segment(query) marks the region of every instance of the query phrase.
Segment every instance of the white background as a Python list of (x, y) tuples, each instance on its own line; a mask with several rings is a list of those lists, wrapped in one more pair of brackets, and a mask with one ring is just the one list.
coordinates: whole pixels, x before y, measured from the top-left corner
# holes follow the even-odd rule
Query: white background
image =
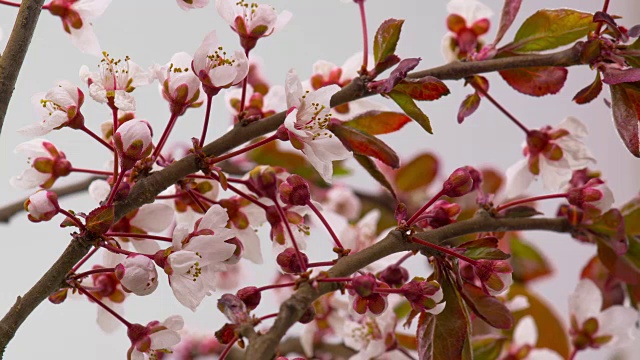
[[(134, 1), (114, 1), (94, 26), (103, 48), (116, 57), (128, 56), (143, 67), (166, 63), (173, 53), (180, 51), (194, 52), (207, 32), (216, 29), (226, 50), (239, 49), (237, 37), (216, 13), (213, 4), (204, 9), (182, 12), (173, 1), (138, 0)], [(413, 122), (399, 132), (383, 138), (405, 158), (426, 150), (442, 155), (443, 175), (462, 165), (493, 165), (502, 171), (521, 158), (520, 143), (524, 140), (521, 132), (487, 102), (461, 126), (456, 123), (455, 117), (460, 101), (471, 91), (459, 82), (447, 82), (452, 94), (439, 101), (421, 105), (432, 121), (436, 135), (428, 135)], [(269, 2), (279, 10), (288, 9), (295, 16), (281, 33), (260, 41), (252, 53), (264, 58), (266, 76), (272, 84), (282, 84), (287, 69), (294, 67), (303, 78), (310, 75), (312, 64), (320, 58), (339, 64), (361, 48), (360, 23), (356, 6), (335, 0), (273, 0)], [(586, 67), (570, 68), (568, 81), (559, 96), (532, 98), (512, 91), (497, 75), (490, 75), (491, 93), (530, 128), (558, 124), (565, 116), (573, 115), (585, 122), (591, 131), (588, 142), (620, 204), (638, 191), (639, 161), (627, 152), (612, 127), (610, 114), (602, 100), (608, 93), (585, 106), (578, 106), (570, 101), (574, 93), (592, 81), (594, 74)], [(0, 204), (26, 198), (30, 193), (10, 188), (8, 179), (24, 170), (25, 159), (12, 154), (15, 145), (27, 140), (14, 131), (37, 120), (29, 99), (34, 93), (45, 91), (62, 79), (70, 80), (85, 89), (78, 77), (78, 70), (84, 63), (94, 70), (99, 60), (75, 49), (63, 31), (59, 18), (43, 12), (16, 87), (0, 140)], [(95, 324), (95, 305), (75, 299), (58, 306), (44, 302), (24, 323), (6, 351), (6, 359), (34, 359), (42, 357), (53, 359), (123, 359), (129, 345), (124, 329), (112, 335), (103, 334)], [(8, 225), (0, 224), (0, 271), (2, 282), (0, 293), (0, 313), (10, 308), (18, 294), (26, 292), (59, 255), (68, 242), (68, 231), (58, 228), (56, 222), (32, 224), (20, 213)], [(406, 19), (398, 49), (400, 57), (422, 57), (421, 69), (441, 65), (440, 40), (445, 31), (446, 2), (423, 0), (369, 0), (366, 6), (371, 35), (384, 19), (392, 17)], [(568, 237), (541, 233), (529, 233), (526, 237), (545, 251), (556, 269), (555, 277), (535, 284), (535, 289), (544, 294), (566, 320), (566, 300), (584, 263), (596, 251), (593, 246), (580, 244)], [(216, 295), (206, 299), (195, 314), (180, 306), (164, 282), (153, 295), (143, 298), (130, 297), (126, 302), (126, 316), (130, 321), (144, 323), (178, 313), (183, 315), (191, 328), (214, 332), (222, 323), (222, 317), (215, 308)], [(107, 159), (106, 152), (82, 133), (66, 129), (47, 135), (77, 167), (100, 168)], [(169, 116), (166, 104), (162, 101), (155, 84), (135, 91), (139, 117), (150, 120), (159, 136)], [(540, 7), (573, 7), (592, 12), (600, 9), (601, 1), (547, 1), (525, 1), (514, 28)], [(186, 140), (200, 131), (203, 109), (189, 111), (181, 118), (172, 139)], [(88, 127), (99, 132), (99, 124), (110, 118), (110, 110), (92, 101), (86, 90), (86, 103), (82, 109)], [(611, 12), (625, 16), (620, 22), (628, 27), (640, 22), (636, 1), (612, 1)], [(246, 283), (259, 286), (269, 283), (275, 273), (270, 259), (263, 267), (247, 267)], [(222, 102), (221, 95), (214, 104), (213, 124), (207, 139), (213, 139), (228, 126), (229, 117)], [(61, 199), (62, 207), (88, 212), (93, 204), (86, 194)], [(0, 26), (7, 37), (18, 9), (0, 5)], [(376, 185), (360, 170), (349, 182), (368, 189), (376, 189)], [(498, 21), (502, 1), (486, 1), (494, 10), (492, 36)], [(276, 305), (272, 298), (267, 298), (260, 314), (272, 313)], [(602, 352), (577, 357), (596, 359), (604, 357)], [(81, 175), (71, 175), (66, 181), (79, 180)], [(551, 204), (545, 208), (551, 213), (556, 208)], [(264, 239), (263, 248), (268, 256), (268, 245)], [(513, 28), (504, 39), (513, 38)]]

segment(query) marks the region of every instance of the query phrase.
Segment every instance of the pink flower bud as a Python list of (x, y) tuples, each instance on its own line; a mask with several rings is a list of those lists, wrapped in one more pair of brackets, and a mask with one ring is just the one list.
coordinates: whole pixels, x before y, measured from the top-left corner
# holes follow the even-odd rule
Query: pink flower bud
[[(294, 248), (287, 248), (281, 253), (277, 256), (276, 261), (285, 273), (299, 273), (303, 271), (303, 268), (300, 263), (298, 257)], [(305, 253), (301, 253), (301, 256), (305, 264), (304, 268), (306, 268), (308, 264), (308, 258)]]
[(124, 261), (115, 267), (115, 275), (120, 281), (125, 291), (133, 293), (140, 296), (145, 296), (151, 294), (158, 287), (158, 276), (154, 262), (148, 257), (138, 254), (131, 254)]
[(256, 166), (249, 174), (249, 181), (260, 194), (269, 198), (273, 198), (277, 195), (278, 183), (278, 179), (277, 174), (284, 171), (280, 168), (276, 168), (269, 166)]
[(43, 190), (41, 190), (30, 196), (25, 202), (24, 207), (25, 211), (27, 211), (29, 220), (33, 222), (38, 222), (51, 220), (58, 212), (59, 206), (57, 200), (57, 196), (54, 192)]
[(612, 192), (600, 178), (594, 178), (589, 180), (581, 187), (570, 189), (568, 192), (567, 199), (570, 204), (578, 207), (584, 210), (599, 214), (610, 209), (614, 201)]
[(400, 266), (394, 264), (389, 266), (382, 271), (379, 276), (381, 280), (388, 284), (389, 286), (394, 287), (400, 287), (405, 284), (409, 277), (409, 273), (404, 267)]
[(232, 294), (223, 294), (218, 301), (217, 306), (220, 311), (233, 323), (236, 324), (249, 320), (249, 315), (248, 310), (244, 302), (238, 297)]
[(443, 195), (451, 197), (459, 197), (471, 192), (474, 188), (473, 180), (472, 176), (469, 172), (464, 166), (455, 170), (443, 184)]
[(253, 310), (260, 304), (261, 298), (261, 291), (257, 287), (253, 286), (249, 286), (238, 290), (236, 295), (239, 299), (243, 301), (249, 311)]
[(286, 181), (281, 183), (279, 187), (280, 199), (286, 204), (292, 205), (303, 206), (307, 204), (311, 199), (309, 187), (306, 181), (299, 175), (293, 174), (288, 177)]
[(119, 126), (114, 136), (114, 143), (122, 162), (122, 168), (125, 170), (131, 169), (137, 161), (149, 156), (152, 150), (152, 130), (147, 121), (134, 119)]

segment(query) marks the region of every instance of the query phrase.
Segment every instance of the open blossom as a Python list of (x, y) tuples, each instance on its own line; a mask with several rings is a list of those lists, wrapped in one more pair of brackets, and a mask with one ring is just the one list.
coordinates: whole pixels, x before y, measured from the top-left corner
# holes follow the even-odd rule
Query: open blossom
[(343, 216), (349, 220), (355, 220), (360, 214), (362, 205), (359, 198), (354, 193), (352, 189), (347, 186), (340, 184), (335, 184), (326, 194), (326, 198), (322, 205), (325, 210), (331, 211)]
[(207, 6), (209, 4), (209, 0), (176, 0), (177, 3), (180, 8), (186, 11), (193, 9), (203, 8)]
[(22, 143), (15, 147), (14, 153), (22, 153), (27, 156), (30, 167), (23, 171), (21, 175), (10, 178), (11, 185), (17, 188), (28, 189), (39, 186), (46, 189), (50, 188), (59, 177), (67, 176), (71, 171), (71, 164), (66, 158), (65, 154), (57, 149), (53, 144), (43, 139), (35, 139)]
[(149, 257), (138, 254), (130, 255), (122, 262), (115, 267), (115, 275), (120, 281), (124, 290), (128, 291), (140, 296), (150, 295), (158, 287), (158, 276), (154, 262)]
[(101, 16), (111, 2), (111, 0), (54, 0), (48, 4), (51, 14), (59, 16), (62, 20), (64, 30), (71, 36), (72, 43), (83, 52), (86, 53), (99, 56), (101, 49), (96, 36), (93, 30), (91, 21)]
[(529, 315), (528, 315), (520, 319), (514, 330), (511, 344), (505, 355), (501, 359), (544, 360), (559, 360), (564, 359), (556, 352), (546, 348), (535, 348), (538, 340), (538, 331), (534, 319)]
[(106, 52), (102, 52), (104, 57), (99, 64), (99, 71), (94, 73), (89, 71), (88, 67), (83, 65), (80, 70), (80, 78), (88, 84), (91, 97), (96, 101), (100, 103), (111, 103), (120, 110), (127, 111), (134, 111), (136, 107), (135, 100), (131, 93), (135, 88), (141, 86), (149, 84), (151, 80), (150, 75), (127, 57), (123, 60), (110, 58)]
[(508, 197), (514, 197), (523, 193), (537, 176), (541, 177), (545, 188), (550, 191), (560, 191), (572, 177), (572, 170), (580, 169), (595, 161), (590, 151), (586, 146), (583, 139), (587, 134), (587, 127), (575, 117), (567, 117), (555, 128), (548, 126), (544, 127), (539, 130), (532, 130), (527, 136), (526, 145), (523, 152), (526, 157), (510, 167), (506, 172), (507, 180), (506, 188)]
[[(271, 116), (280, 111), (286, 109), (285, 93), (283, 87), (278, 85), (269, 87), (266, 96), (254, 90), (252, 86), (247, 85), (245, 105), (243, 112), (245, 112), (244, 119), (251, 120), (257, 120)], [(242, 90), (238, 87), (225, 92), (225, 103), (230, 112), (234, 115), (234, 121), (240, 110), (241, 98)]]
[(232, 257), (236, 250), (236, 246), (225, 241), (235, 238), (234, 232), (226, 227), (228, 220), (228, 216), (225, 210), (219, 205), (214, 205), (206, 212), (204, 217), (197, 221), (191, 234), (185, 226), (179, 226), (174, 230), (172, 247), (174, 251), (167, 258), (164, 268), (169, 277), (171, 287), (176, 298), (183, 305), (194, 311), (205, 297), (215, 291), (216, 285), (216, 272), (226, 270), (225, 261)]
[[(118, 314), (122, 314), (124, 311), (123, 303), (126, 296), (119, 281), (113, 272), (105, 272), (101, 273), (92, 274), (87, 285), (90, 290), (91, 294)], [(96, 305), (97, 309), (97, 323), (102, 330), (109, 333), (114, 331), (123, 324), (101, 306)], [(95, 264), (92, 269), (99, 269), (104, 267)]]
[(340, 88), (336, 85), (325, 86), (314, 92), (303, 92), (303, 87), (295, 71), (290, 69), (286, 77), (285, 90), (287, 98), (287, 105), (290, 109), (284, 122), (284, 126), (290, 141), (295, 148), (300, 149), (325, 181), (330, 182), (333, 174), (333, 166), (332, 161), (345, 159), (349, 157), (350, 153), (339, 140), (326, 129), (332, 116), (330, 112), (330, 99)]
[(170, 348), (178, 344), (181, 338), (179, 332), (184, 326), (184, 321), (181, 316), (174, 315), (162, 322), (156, 321), (149, 322), (146, 326), (139, 324), (134, 324), (129, 327), (127, 331), (127, 335), (131, 342), (131, 346), (128, 351), (127, 356), (127, 360), (134, 360), (157, 359), (158, 354), (163, 353), (170, 352)]
[(183, 114), (186, 109), (190, 107), (196, 108), (202, 105), (204, 99), (203, 94), (200, 88), (200, 80), (191, 69), (192, 57), (188, 54), (184, 52), (180, 52), (173, 55), (169, 63), (163, 66), (155, 65), (152, 69), (154, 78), (158, 80), (160, 84), (160, 90), (163, 98), (169, 102), (172, 113)]
[(216, 9), (219, 14), (231, 27), (240, 37), (242, 47), (248, 52), (255, 46), (259, 38), (270, 36), (288, 23), (292, 16), (291, 12), (285, 11), (278, 14), (274, 8), (268, 5), (255, 3), (249, 3), (242, 0), (216, 0)]
[(396, 341), (395, 335), (395, 331), (397, 320), (395, 313), (388, 309), (379, 316), (374, 318), (365, 316), (347, 319), (344, 323), (342, 331), (342, 335), (345, 345), (357, 351), (357, 353), (349, 358), (349, 360), (367, 360), (377, 358), (385, 353)]
[(582, 279), (578, 284), (574, 292), (569, 298), (569, 309), (571, 321), (571, 333), (574, 346), (581, 350), (589, 347), (598, 348), (605, 346), (623, 346), (633, 340), (637, 334), (636, 324), (640, 319), (640, 315), (636, 309), (619, 305), (613, 305), (602, 311), (603, 297), (599, 288), (590, 279)]
[(37, 94), (31, 99), (37, 111), (41, 118), (40, 122), (18, 129), (19, 134), (30, 136), (41, 136), (46, 134), (55, 129), (66, 127), (77, 129), (84, 127), (84, 117), (79, 110), (84, 101), (84, 94), (78, 87), (67, 81), (60, 81), (57, 86), (44, 93)]
[(446, 61), (455, 61), (459, 59), (463, 59), (477, 51), (483, 45), (480, 37), (488, 32), (490, 25), (489, 18), (493, 15), (493, 11), (488, 7), (479, 1), (475, 0), (451, 0), (447, 5), (447, 9), (450, 15), (447, 18), (446, 24), (449, 31), (442, 39), (442, 54)]
[(33, 222), (47, 221), (53, 218), (58, 212), (59, 207), (56, 193), (44, 190), (40, 190), (27, 199), (24, 204), (24, 208), (28, 213), (28, 218)]
[(249, 68), (249, 62), (244, 52), (236, 50), (231, 56), (218, 44), (218, 42), (215, 30), (207, 34), (199, 48), (195, 52), (192, 64), (192, 68), (194, 72), (199, 78), (203, 85), (204, 91), (210, 96), (216, 95), (222, 88), (228, 88), (241, 82), (247, 76)]

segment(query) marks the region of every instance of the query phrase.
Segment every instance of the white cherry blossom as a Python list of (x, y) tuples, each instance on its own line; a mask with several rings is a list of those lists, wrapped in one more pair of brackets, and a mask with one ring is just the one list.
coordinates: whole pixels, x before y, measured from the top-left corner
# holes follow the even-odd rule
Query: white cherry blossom
[(249, 67), (249, 62), (244, 52), (236, 50), (233, 55), (227, 54), (218, 43), (216, 32), (215, 30), (207, 34), (200, 46), (196, 51), (194, 55), (192, 66), (194, 72), (199, 78), (203, 85), (205, 92), (211, 95), (216, 95), (222, 88), (226, 88), (239, 83), (247, 76)]
[(178, 344), (181, 338), (179, 332), (184, 326), (184, 321), (181, 316), (174, 315), (161, 322), (155, 321), (151, 322), (145, 326), (138, 324), (134, 325), (137, 331), (129, 331), (128, 334), (132, 343), (127, 355), (127, 360), (134, 360), (157, 359), (156, 353), (163, 353), (170, 352), (170, 348)]
[[(159, 81), (159, 88), (163, 98), (169, 102), (172, 110), (176, 109), (179, 112), (187, 109), (185, 107), (199, 107), (204, 102), (204, 95), (200, 88), (201, 83), (198, 77), (194, 73), (191, 67), (193, 59), (187, 52), (180, 52), (173, 55), (169, 63), (163, 66), (158, 65), (154, 65), (151, 70), (155, 79)], [(183, 0), (178, 0), (179, 4)]]
[(111, 0), (54, 0), (48, 4), (49, 10), (53, 15), (60, 16), (62, 20), (64, 29), (70, 36), (73, 44), (84, 53), (100, 56), (101, 50), (97, 37), (93, 30), (92, 21), (101, 16), (111, 2)]
[(80, 112), (80, 108), (84, 101), (84, 94), (78, 87), (67, 81), (60, 81), (56, 86), (45, 93), (38, 93), (31, 98), (36, 110), (41, 118), (40, 122), (23, 127), (17, 130), (20, 134), (27, 136), (41, 136), (61, 127), (66, 126), (77, 128), (84, 126), (84, 117)]
[(508, 353), (504, 356), (526, 353), (526, 358), (517, 357), (520, 359), (535, 360), (560, 360), (564, 358), (556, 352), (547, 348), (535, 348), (538, 340), (538, 331), (534, 319), (529, 314), (520, 319), (514, 330), (511, 344), (509, 348)]

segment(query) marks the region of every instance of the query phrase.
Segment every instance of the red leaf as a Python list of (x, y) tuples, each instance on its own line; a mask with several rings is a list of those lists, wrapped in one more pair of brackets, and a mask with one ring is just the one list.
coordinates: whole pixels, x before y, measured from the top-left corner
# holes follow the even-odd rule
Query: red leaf
[(458, 111), (457, 119), (458, 123), (462, 123), (466, 117), (471, 115), (478, 109), (481, 99), (477, 92), (475, 92), (467, 96), (462, 102)]
[(375, 137), (359, 130), (343, 125), (340, 121), (334, 120), (328, 125), (328, 130), (332, 132), (343, 144), (346, 148), (356, 154), (374, 157), (378, 159), (387, 165), (393, 168), (398, 168), (401, 164), (396, 152), (383, 142)]
[(93, 210), (87, 215), (86, 222), (86, 229), (97, 234), (102, 234), (106, 233), (114, 222), (114, 206), (112, 205), (107, 206), (103, 205)]
[(418, 353), (418, 359), (430, 360), (434, 358), (433, 356), (434, 338), (436, 321), (436, 317), (428, 313), (424, 312), (420, 314), (417, 331)]
[(640, 109), (640, 90), (634, 85), (628, 84), (610, 85), (612, 108), (614, 123), (620, 137), (627, 148), (635, 157), (640, 157), (640, 135), (639, 131)]
[(394, 90), (399, 91), (408, 95), (415, 100), (421, 101), (423, 100), (430, 101), (438, 99), (443, 96), (450, 94), (450, 91), (446, 85), (440, 80), (434, 77), (427, 76), (425, 77), (416, 79), (410, 78), (406, 78), (395, 86)]
[(372, 135), (377, 135), (391, 133), (401, 129), (406, 124), (412, 120), (404, 114), (390, 111), (380, 111), (372, 110), (360, 114), (350, 120), (343, 123), (343, 125), (365, 132)]
[(502, 78), (514, 89), (524, 94), (538, 97), (541, 96), (558, 93), (562, 88), (567, 78), (568, 70), (563, 67), (530, 67), (526, 68), (513, 69), (498, 71)]
[(398, 83), (405, 79), (409, 71), (413, 70), (417, 66), (421, 60), (421, 58), (409, 58), (407, 59), (403, 59), (390, 74), (388, 78), (384, 80), (373, 82), (369, 85), (369, 89), (374, 92), (379, 93), (387, 93), (391, 92)]
[(631, 68), (623, 70), (612, 68), (606, 68), (603, 72), (603, 82), (610, 85), (625, 83), (635, 82), (640, 80), (640, 69), (636, 68)]
[(425, 187), (431, 184), (438, 172), (438, 168), (439, 166), (437, 158), (431, 154), (427, 153), (419, 155), (399, 168), (395, 177), (395, 183), (396, 187), (399, 191), (408, 192)]
[(524, 283), (550, 275), (552, 272), (551, 266), (549, 265), (548, 261), (540, 251), (530, 243), (520, 239), (516, 236), (512, 236), (509, 243), (511, 255), (510, 263), (511, 263), (513, 270), (512, 276), (515, 281)]
[(498, 43), (512, 24), (521, 6), (522, 0), (505, 0), (501, 15), (499, 27), (494, 41), (493, 42), (494, 45)]
[(374, 59), (377, 64), (386, 60), (388, 56), (394, 55), (401, 31), (404, 20), (391, 19), (387, 19), (378, 28), (374, 37), (373, 46)]
[(393, 188), (382, 172), (379, 170), (374, 161), (369, 158), (369, 157), (357, 154), (354, 154), (354, 157), (359, 164), (381, 185), (387, 189), (392, 194), (394, 198), (398, 198), (397, 197)]
[(600, 73), (597, 71), (595, 80), (589, 85), (581, 90), (574, 96), (573, 101), (579, 104), (584, 104), (588, 103), (597, 97), (600, 93), (602, 89), (602, 82), (600, 78)]
[(482, 289), (474, 285), (467, 283), (465, 283), (463, 287), (463, 298), (472, 311), (490, 325), (499, 329), (509, 329), (513, 327), (513, 318), (508, 308), (500, 301), (493, 296), (486, 295)]

